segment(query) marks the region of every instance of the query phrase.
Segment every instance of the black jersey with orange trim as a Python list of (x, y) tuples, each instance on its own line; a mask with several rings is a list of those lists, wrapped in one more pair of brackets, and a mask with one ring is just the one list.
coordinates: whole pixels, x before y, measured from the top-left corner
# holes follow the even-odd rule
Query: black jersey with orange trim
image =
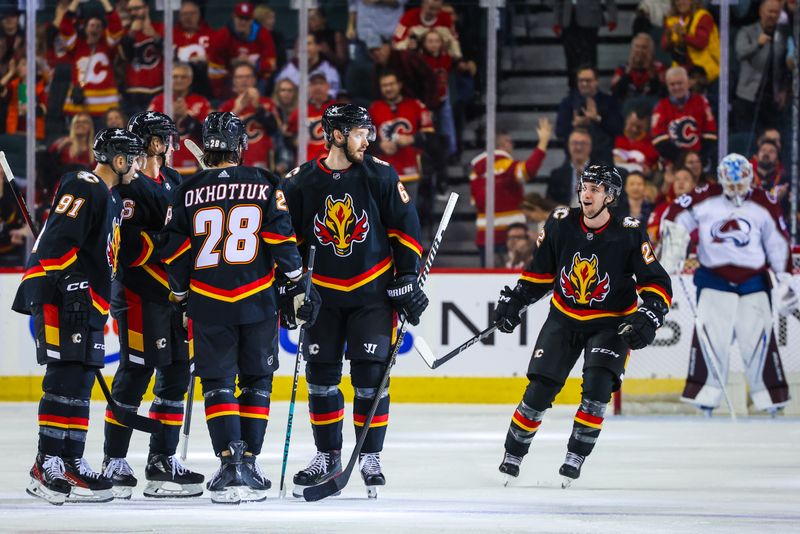
[(303, 245), (317, 244), (313, 280), (319, 291), (326, 306), (343, 307), (359, 306), (387, 300), (386, 287), (394, 278), (395, 273), (418, 273), (422, 251), (419, 241), (420, 225), (415, 207), (394, 169), (388, 163), (366, 154), (363, 163), (353, 165), (345, 170), (333, 171), (325, 165), (323, 155), (300, 166), (287, 175), (284, 185), (294, 227)]
[(600, 229), (589, 229), (584, 225), (580, 208), (558, 208), (552, 213), (539, 237), (539, 246), (532, 260), (520, 277), (520, 283), (531, 298), (540, 298), (552, 289), (551, 315), (582, 331), (619, 324), (621, 318), (636, 312), (638, 305), (638, 296), (645, 300), (656, 298), (664, 302), (668, 308), (671, 303), (672, 293), (670, 277), (656, 259), (646, 234), (638, 220), (628, 217), (621, 220), (614, 217)]
[(280, 179), (268, 171), (252, 167), (232, 166), (205, 170), (184, 181), (175, 191), (168, 222), (165, 226), (161, 256), (165, 264), (171, 289), (178, 294), (188, 292), (188, 312), (191, 317), (200, 321), (227, 325), (253, 323), (277, 317), (277, 296), (274, 288), (275, 266), (291, 279), (302, 274), (302, 264), (284, 194), (278, 187)]
[(31, 314), (31, 307), (40, 304), (61, 304), (61, 295), (56, 286), (62, 277), (72, 273), (81, 273), (88, 278), (93, 307), (90, 317), (90, 325), (94, 328), (103, 328), (108, 316), (112, 279), (116, 276), (118, 254), (121, 238), (120, 232), (122, 200), (116, 188), (109, 189), (103, 181), (91, 172), (83, 171), (65, 174), (61, 179), (54, 196), (48, 220), (34, 246), (14, 302), (11, 309), (24, 314)]
[(112, 313), (126, 307), (123, 286), (141, 298), (149, 301), (167, 303), (170, 291), (166, 273), (158, 250), (160, 243), (160, 232), (164, 226), (168, 208), (171, 203), (173, 193), (182, 181), (181, 175), (173, 169), (164, 166), (157, 177), (152, 178), (141, 173), (129, 184), (121, 185), (116, 188), (123, 200), (121, 243), (119, 265), (119, 271), (112, 289)]

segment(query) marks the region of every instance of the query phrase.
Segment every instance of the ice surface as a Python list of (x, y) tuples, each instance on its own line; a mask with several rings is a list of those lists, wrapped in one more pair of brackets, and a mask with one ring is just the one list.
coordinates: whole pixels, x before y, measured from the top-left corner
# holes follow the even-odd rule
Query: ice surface
[[(514, 406), (394, 404), (383, 459), (388, 485), (380, 491), (378, 501), (368, 501), (362, 481), (356, 472), (342, 496), (317, 503), (276, 499), (288, 403), (274, 403), (261, 464), (274, 484), (265, 503), (229, 507), (211, 504), (208, 498), (185, 500), (155, 500), (142, 498), (147, 436), (135, 434), (129, 459), (140, 480), (132, 500), (101, 504), (67, 504), (58, 508), (24, 494), (36, 448), (36, 404), (0, 404), (3, 428), (0, 432), (0, 532), (343, 532), (350, 533), (383, 532), (634, 532), (638, 533), (713, 532), (800, 532), (800, 420), (793, 418), (749, 418), (734, 424), (727, 418), (706, 419), (688, 416), (608, 417), (594, 454), (585, 462), (581, 478), (563, 491), (557, 471), (563, 460), (575, 407), (557, 407), (549, 412), (522, 467), (520, 478), (506, 489), (497, 468), (502, 457), (504, 437)], [(306, 406), (298, 404), (287, 478), (306, 464), (314, 452)], [(187, 465), (209, 476), (217, 467), (200, 410), (196, 413)], [(102, 405), (94, 402), (86, 457), (97, 470), (102, 462)], [(344, 462), (354, 443), (351, 423), (346, 424)]]

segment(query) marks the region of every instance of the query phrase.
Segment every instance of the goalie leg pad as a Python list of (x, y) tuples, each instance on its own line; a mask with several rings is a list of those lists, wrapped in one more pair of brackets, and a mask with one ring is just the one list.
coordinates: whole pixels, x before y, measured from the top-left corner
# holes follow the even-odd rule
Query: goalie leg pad
[(214, 453), (218, 454), (228, 449), (229, 442), (241, 440), (241, 432), (239, 406), (238, 401), (234, 394), (235, 384), (234, 376), (220, 379), (201, 379), (204, 397), (206, 419), (210, 434)]
[[(355, 396), (353, 406), (353, 418), (356, 437), (363, 431), (367, 414), (377, 393), (377, 386), (379, 386), (386, 368), (385, 364), (370, 361), (354, 360), (351, 363), (351, 378), (355, 391)], [(374, 416), (369, 426), (368, 433), (362, 451), (364, 453), (379, 453), (382, 449), (388, 424), (390, 400), (388, 384), (387, 388), (383, 391)]]
[(543, 376), (533, 376), (526, 389), (522, 400), (513, 414), (505, 442), (505, 450), (511, 455), (522, 457), (528, 453), (531, 443), (540, 425), (545, 413), (552, 405), (552, 401), (562, 388), (564, 384)]

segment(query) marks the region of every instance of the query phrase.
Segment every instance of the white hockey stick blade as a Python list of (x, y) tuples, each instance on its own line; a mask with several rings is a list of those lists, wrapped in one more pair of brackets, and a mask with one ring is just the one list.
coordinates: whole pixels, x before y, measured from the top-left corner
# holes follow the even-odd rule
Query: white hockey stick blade
[(11, 170), (9, 165), (4, 151), (0, 151), (0, 166), (2, 169), (6, 180), (10, 183), (14, 182), (14, 176)]
[(185, 147), (191, 152), (198, 162), (202, 170), (208, 169), (207, 168), (203, 161), (203, 156), (204, 154), (202, 150), (194, 141), (190, 139), (186, 139), (184, 142)]
[(414, 335), (414, 340), (413, 344), (414, 348), (426, 364), (433, 370), (433, 365), (436, 359), (434, 354), (431, 348), (424, 338), (418, 335)]

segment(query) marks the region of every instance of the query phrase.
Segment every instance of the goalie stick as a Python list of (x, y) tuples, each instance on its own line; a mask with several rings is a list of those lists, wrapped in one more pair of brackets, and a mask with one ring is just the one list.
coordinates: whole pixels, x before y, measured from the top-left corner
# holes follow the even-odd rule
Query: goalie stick
[[(125, 409), (115, 402), (100, 370), (95, 368), (95, 376), (105, 397), (111, 411), (118, 422), (123, 425), (140, 431), (153, 434), (161, 431), (163, 426), (160, 421), (141, 416)], [(26, 222), (33, 233), (37, 240), (41, 232), (34, 222), (26, 203), (20, 191), (16, 186), (15, 179), (4, 152), (0, 151), (0, 165), (7, 181), (11, 186), (13, 194)]]
[[(305, 488), (302, 495), (306, 501), (317, 501), (333, 495), (342, 490), (347, 484), (364, 445), (368, 431), (384, 392), (387, 388), (391, 369), (395, 363), (401, 345), (407, 329), (407, 322), (404, 316), (398, 329), (398, 334), (394, 344), (381, 381), (366, 417), (361, 431), (358, 436), (357, 442), (345, 469), (321, 484)], [(451, 193), (426, 259), (425, 264), (418, 278), (418, 283), (420, 288), (424, 287), (434, 260), (455, 207), (459, 194)]]

